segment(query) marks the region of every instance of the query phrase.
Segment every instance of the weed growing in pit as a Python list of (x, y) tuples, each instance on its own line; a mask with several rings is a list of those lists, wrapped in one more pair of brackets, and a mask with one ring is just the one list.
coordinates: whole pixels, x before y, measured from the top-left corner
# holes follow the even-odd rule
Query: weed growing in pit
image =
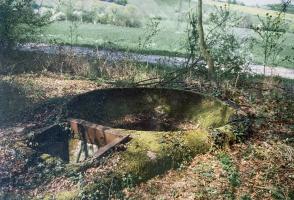
[(226, 195), (227, 195), (229, 199), (235, 199), (235, 189), (241, 185), (240, 175), (233, 162), (229, 155), (223, 152), (222, 152), (217, 155), (217, 156), (222, 166), (223, 170), (224, 170), (227, 172), (228, 176), (228, 180), (230, 184), (230, 188), (229, 191), (226, 191)]
[(247, 194), (243, 196), (242, 195), (241, 200), (251, 200), (251, 199), (250, 195), (247, 195)]
[(235, 167), (233, 162), (229, 155), (225, 153), (220, 153), (219, 155), (218, 153), (218, 158), (221, 163), (223, 168), (228, 174), (228, 179), (232, 187), (239, 187), (241, 183), (240, 176), (239, 172), (237, 171), (236, 167)]
[[(192, 159), (192, 149), (189, 148), (186, 143), (180, 136), (179, 134), (179, 137), (173, 137), (169, 134), (165, 134), (167, 135), (164, 135), (164, 139), (163, 141), (168, 145), (164, 147), (163, 147), (162, 151), (166, 152), (166, 155), (170, 157), (171, 161), (171, 164), (172, 168), (179, 168), (179, 170), (184, 169), (187, 165)], [(182, 133), (177, 133), (180, 134)]]
[(274, 200), (292, 200), (293, 198), (289, 195), (288, 199), (287, 197), (288, 196), (284, 193), (282, 188), (281, 187), (277, 187), (272, 189), (271, 190), (271, 195)]
[(133, 174), (126, 174), (122, 175), (114, 174), (110, 174), (104, 177), (101, 177), (95, 181), (95, 182), (84, 187), (82, 189), (79, 194), (79, 198), (82, 199), (86, 199), (88, 200), (93, 199), (125, 199), (125, 198), (123, 190), (125, 188), (133, 188), (138, 180), (141, 178)]

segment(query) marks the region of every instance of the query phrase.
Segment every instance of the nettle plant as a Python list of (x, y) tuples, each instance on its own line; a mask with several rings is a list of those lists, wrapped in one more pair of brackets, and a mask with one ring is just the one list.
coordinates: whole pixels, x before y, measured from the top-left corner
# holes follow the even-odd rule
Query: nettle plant
[(257, 44), (259, 43), (262, 49), (264, 72), (265, 74), (265, 67), (269, 65), (276, 66), (282, 59), (280, 55), (280, 52), (284, 50), (283, 45), (282, 45), (285, 40), (286, 26), (285, 19), (285, 15), (282, 11), (275, 16), (271, 15), (267, 12), (265, 17), (262, 17), (258, 16), (259, 22), (259, 24), (252, 27), (255, 32), (258, 35)]

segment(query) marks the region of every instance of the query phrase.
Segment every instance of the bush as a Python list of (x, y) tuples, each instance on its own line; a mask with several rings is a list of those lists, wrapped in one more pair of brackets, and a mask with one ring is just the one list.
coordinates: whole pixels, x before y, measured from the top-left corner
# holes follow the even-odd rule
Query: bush
[(95, 11), (83, 11), (82, 14), (82, 20), (83, 22), (94, 23), (95, 17), (95, 13), (96, 15)]
[[(240, 18), (236, 16), (236, 13), (232, 13), (227, 6), (216, 8), (216, 12), (210, 13), (208, 20), (207, 29), (207, 34), (206, 36), (207, 44), (214, 59), (215, 69), (215, 74), (218, 81), (229, 80), (235, 81), (238, 80), (238, 76), (243, 72), (251, 59), (249, 52), (249, 38), (245, 37), (239, 39), (235, 34), (234, 27), (238, 27), (240, 23)], [(200, 57), (200, 51), (198, 43), (199, 39), (199, 34), (197, 28), (198, 22), (197, 18), (195, 14), (191, 14), (189, 21), (190, 21), (190, 26), (188, 32), (188, 50), (190, 58), (194, 61)], [(199, 75), (203, 74), (207, 74), (207, 68), (202, 64), (198, 64), (196, 70)]]
[(106, 7), (101, 7), (98, 12), (96, 16), (96, 20), (98, 23), (107, 24), (111, 24), (119, 26), (134, 27), (140, 27), (141, 25), (141, 21), (137, 19), (139, 18), (138, 15), (136, 7), (130, 6), (126, 6), (122, 8), (121, 6), (116, 5), (112, 5), (105, 8)]
[(121, 23), (125, 26), (130, 27), (140, 27), (141, 25), (141, 23), (138, 19), (138, 14), (136, 8), (132, 6), (126, 6), (123, 10), (120, 17), (121, 17), (121, 21), (124, 23)]
[(126, 5), (128, 3), (127, 0), (115, 0), (114, 2), (120, 5)]
[[(126, 0), (119, 1), (108, 1), (111, 2), (118, 2), (115, 4), (108, 4), (100, 5), (94, 9), (90, 11), (74, 10), (72, 3), (67, 5), (65, 11), (59, 13), (64, 13), (66, 20), (73, 21), (80, 21), (90, 23), (112, 24), (113, 25), (131, 27), (140, 27), (141, 23), (137, 8), (133, 6), (129, 5), (123, 6), (117, 4), (126, 3)], [(52, 20), (60, 20), (64, 19), (64, 16), (59, 14), (53, 17), (52, 16)]]
[[(267, 5), (270, 10), (278, 11), (278, 12), (282, 10), (283, 9), (283, 5), (281, 4), (270, 4), (268, 5)], [(287, 13), (294, 14), (294, 5), (288, 5), (286, 12)]]
[(51, 17), (50, 20), (53, 21), (61, 21), (66, 20), (66, 15), (62, 12), (56, 12), (58, 13), (54, 13)]
[(104, 1), (115, 3), (120, 5), (124, 5), (124, 6), (129, 2), (126, 0), (101, 0)]
[(35, 13), (32, 6), (33, 0), (2, 0), (0, 3), (0, 47), (8, 48), (12, 47), (18, 43), (34, 38), (35, 38), (36, 34), (41, 30), (41, 28), (49, 22), (49, 16), (46, 15), (42, 16), (38, 13)]

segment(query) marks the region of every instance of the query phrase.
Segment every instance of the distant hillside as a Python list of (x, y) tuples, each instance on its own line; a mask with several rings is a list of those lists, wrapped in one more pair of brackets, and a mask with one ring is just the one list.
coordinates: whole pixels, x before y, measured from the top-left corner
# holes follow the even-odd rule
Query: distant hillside
[[(108, 6), (116, 2), (116, 5), (120, 4), (123, 2), (127, 3), (127, 5), (131, 5), (136, 7), (140, 13), (141, 13), (145, 16), (159, 16), (163, 18), (169, 18), (169, 19), (177, 17), (177, 12), (185, 12), (189, 10), (189, 2), (191, 2), (191, 5), (195, 7), (197, 0), (190, 0), (192, 1), (186, 0), (71, 0), (75, 9), (80, 10), (80, 9), (87, 10), (91, 10), (98, 7), (104, 6)], [(274, 14), (277, 9), (279, 8), (279, 4), (272, 4), (268, 6), (274, 11), (269, 11), (268, 9), (253, 7), (237, 5), (230, 5), (231, 9), (240, 12), (247, 14), (254, 15), (260, 14), (265, 16), (266, 12), (270, 12), (270, 14)], [(48, 7), (56, 7), (60, 1), (65, 4), (69, 2), (70, 0), (35, 0), (40, 5)], [(218, 2), (215, 0), (204, 0), (204, 4), (207, 6), (221, 6), (227, 3), (222, 2)], [(288, 11), (290, 13), (294, 12), (294, 5), (292, 5)], [(290, 15), (287, 19), (294, 19), (294, 15)]]
[[(76, 10), (85, 10), (89, 11), (96, 8), (109, 6), (115, 4), (118, 6), (123, 6), (121, 2), (126, 2), (128, 6), (133, 6), (137, 8), (139, 13), (140, 13), (144, 16), (153, 17), (169, 18), (169, 19), (177, 17), (176, 13), (183, 11), (187, 11), (189, 6), (188, 5), (189, 0), (125, 0), (71, 0), (72, 4)], [(36, 0), (36, 3), (39, 5), (52, 8), (56, 7), (60, 4), (58, 0)], [(69, 4), (70, 0), (61, 0), (63, 5)]]
[[(125, 0), (36, 0), (38, 4), (44, 7), (50, 7), (55, 10), (55, 14), (59, 16), (64, 16), (70, 1), (72, 1), (73, 10), (89, 12), (82, 14), (86, 20), (84, 21), (106, 24), (122, 25), (132, 27), (141, 27), (150, 18), (156, 18), (161, 20), (168, 24), (174, 25), (184, 21), (187, 17), (187, 13), (191, 10), (196, 10), (196, 6), (197, 0)], [(248, 20), (247, 24), (251, 24), (257, 21), (257, 15), (264, 16), (268, 13), (272, 15), (276, 15), (277, 6), (272, 7), (272, 10), (264, 8), (246, 6), (234, 4), (229, 4), (231, 10), (236, 12), (243, 16), (246, 16)], [(211, 12), (216, 7), (227, 5), (227, 3), (221, 2), (217, 0), (204, 0), (204, 10)], [(289, 28), (291, 32), (294, 31), (294, 14), (287, 13), (286, 18), (289, 23)], [(121, 5), (117, 2), (123, 2), (128, 3), (125, 5)], [(122, 22), (120, 22), (122, 18), (127, 19)], [(106, 15), (109, 19), (104, 19)], [(116, 14), (116, 18), (112, 16)], [(291, 6), (291, 12), (293, 8)]]

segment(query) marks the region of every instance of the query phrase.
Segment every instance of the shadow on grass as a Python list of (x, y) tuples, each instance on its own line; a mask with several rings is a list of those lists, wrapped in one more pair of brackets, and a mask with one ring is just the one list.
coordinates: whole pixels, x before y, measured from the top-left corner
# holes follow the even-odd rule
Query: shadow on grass
[(32, 103), (30, 99), (26, 97), (25, 92), (15, 85), (9, 82), (4, 81), (0, 79), (0, 126), (4, 126), (6, 122), (7, 123), (14, 121), (19, 120), (23, 117), (21, 113), (27, 109)]
[(19, 123), (36, 123), (45, 125), (54, 123), (58, 118), (65, 101), (71, 97), (65, 96), (56, 98), (52, 98), (43, 100), (35, 100), (25, 91), (25, 87), (21, 85), (11, 82), (3, 80), (0, 80), (0, 127), (8, 127), (14, 124)]
[[(55, 123), (59, 118), (63, 106), (69, 96), (34, 101), (26, 91), (24, 86), (10, 81), (0, 79), (0, 128), (5, 131), (20, 124), (24, 125), (25, 127), (30, 124), (34, 124), (33, 129), (43, 127), (49, 124)], [(53, 168), (61, 163), (58, 159), (51, 165), (46, 166), (44, 165), (40, 165), (41, 162), (46, 162), (41, 159), (39, 154), (27, 148), (25, 144), (21, 145), (17, 144), (13, 130), (7, 137), (5, 136), (1, 138), (3, 145), (3, 149), (7, 149), (16, 152), (15, 156), (5, 157), (5, 160), (1, 160), (2, 165), (0, 171), (9, 174), (9, 176), (0, 176), (0, 199), (30, 199), (28, 198), (20, 197), (18, 194), (5, 189), (12, 187), (27, 190), (36, 188), (45, 181), (49, 181), (56, 176), (63, 172), (56, 170)], [(52, 173), (46, 174), (42, 176), (37, 176), (41, 171), (50, 169)], [(10, 169), (12, 165), (14, 170)], [(31, 178), (29, 181), (27, 177)]]

